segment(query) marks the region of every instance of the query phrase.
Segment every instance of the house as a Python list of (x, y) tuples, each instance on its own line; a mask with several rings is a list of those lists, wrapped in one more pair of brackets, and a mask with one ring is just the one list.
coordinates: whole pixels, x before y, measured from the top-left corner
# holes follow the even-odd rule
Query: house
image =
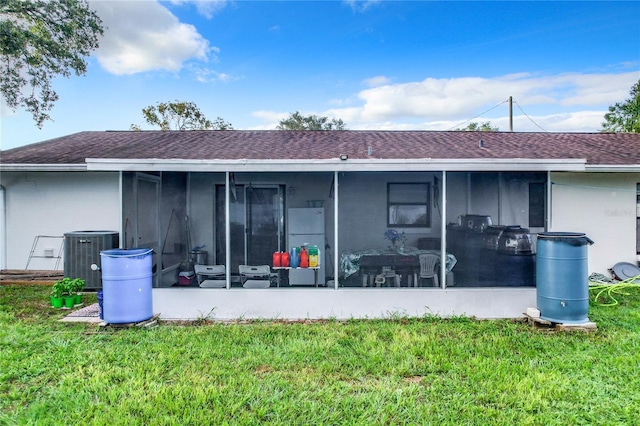
[[(437, 315), (471, 315), (482, 318), (516, 317), (536, 303), (535, 272), (536, 235), (544, 231), (584, 233), (596, 243), (588, 248), (588, 271), (605, 274), (617, 262), (637, 263), (640, 250), (640, 134), (554, 133), (386, 131), (88, 131), (0, 152), (1, 269), (45, 269), (60, 268), (59, 238), (40, 245), (34, 243), (41, 237), (61, 237), (72, 231), (117, 231), (122, 248), (145, 247), (153, 249), (153, 307), (164, 318), (346, 318)], [(239, 265), (272, 265), (274, 252), (286, 252), (307, 243), (319, 249), (319, 269), (297, 270), (272, 269), (265, 288), (244, 288)], [(226, 266), (219, 288), (200, 288), (197, 281), (184, 285), (185, 261), (196, 255), (198, 263)], [(419, 255), (436, 254), (435, 278), (420, 278)], [(320, 216), (319, 226), (297, 215), (313, 211)], [(384, 236), (400, 236), (394, 242)]]

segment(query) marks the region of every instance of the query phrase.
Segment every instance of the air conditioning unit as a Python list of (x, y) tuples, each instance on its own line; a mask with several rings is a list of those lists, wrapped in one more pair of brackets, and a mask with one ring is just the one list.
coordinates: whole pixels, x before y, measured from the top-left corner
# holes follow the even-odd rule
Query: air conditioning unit
[(100, 270), (92, 270), (91, 264), (101, 265), (100, 252), (119, 247), (119, 233), (114, 231), (77, 231), (64, 234), (64, 276), (71, 278), (80, 278), (84, 280), (86, 289), (102, 289), (101, 274)]

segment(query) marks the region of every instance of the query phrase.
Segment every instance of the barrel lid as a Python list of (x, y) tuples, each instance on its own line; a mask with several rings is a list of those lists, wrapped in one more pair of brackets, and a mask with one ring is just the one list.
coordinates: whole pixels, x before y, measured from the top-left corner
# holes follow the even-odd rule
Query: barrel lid
[[(640, 276), (640, 268), (630, 263), (626, 262), (620, 262), (615, 265), (612, 269), (617, 279), (622, 280), (632, 279)], [(640, 283), (640, 278), (632, 282), (636, 283)]]
[(537, 239), (548, 239), (550, 240), (566, 242), (573, 245), (579, 245), (592, 244), (595, 242), (587, 237), (585, 233), (571, 232), (544, 232), (537, 234)]
[(144, 256), (152, 253), (154, 249), (146, 248), (132, 248), (128, 249), (112, 249), (99, 251), (101, 256), (117, 258), (122, 257), (129, 257)]
[(529, 233), (529, 229), (527, 228), (523, 228), (519, 225), (509, 225), (504, 228), (503, 233), (509, 233), (518, 234), (523, 233), (527, 234)]
[(576, 238), (583, 237), (587, 234), (583, 233), (573, 232), (540, 232), (542, 233), (538, 233), (538, 238), (560, 238), (564, 237), (569, 238)]

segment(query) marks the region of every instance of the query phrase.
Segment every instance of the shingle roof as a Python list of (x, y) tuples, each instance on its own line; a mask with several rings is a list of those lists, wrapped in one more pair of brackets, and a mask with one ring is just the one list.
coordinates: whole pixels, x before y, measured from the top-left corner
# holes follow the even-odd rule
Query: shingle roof
[(240, 159), (271, 160), (309, 160), (334, 159), (341, 154), (347, 154), (352, 159), (586, 159), (588, 165), (640, 165), (640, 134), (622, 133), (536, 133), (437, 131), (234, 131), (87, 131), (0, 152), (0, 162), (6, 164), (84, 164), (86, 158), (117, 159), (129, 159), (236, 160)]

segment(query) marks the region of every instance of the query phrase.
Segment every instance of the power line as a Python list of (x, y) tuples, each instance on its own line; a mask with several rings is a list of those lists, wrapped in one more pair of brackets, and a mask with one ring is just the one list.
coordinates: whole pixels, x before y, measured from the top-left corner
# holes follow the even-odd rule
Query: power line
[(446, 130), (451, 130), (467, 123), (489, 112), (493, 110), (507, 102), (508, 102), (508, 100), (504, 100), (504, 101), (498, 104), (486, 111), (476, 116), (458, 124)]
[(544, 132), (549, 132), (543, 128), (538, 124), (530, 117), (529, 116), (515, 100), (514, 102), (518, 107), (520, 110), (530, 121)]
[[(508, 99), (504, 101), (481, 113), (474, 117), (460, 123), (446, 130), (451, 130), (455, 129), (480, 117), (491, 111), (510, 101)], [(515, 103), (524, 116), (532, 122), (536, 126), (544, 132), (549, 132), (542, 127), (529, 116), (518, 103), (518, 102), (512, 99), (513, 103)]]

